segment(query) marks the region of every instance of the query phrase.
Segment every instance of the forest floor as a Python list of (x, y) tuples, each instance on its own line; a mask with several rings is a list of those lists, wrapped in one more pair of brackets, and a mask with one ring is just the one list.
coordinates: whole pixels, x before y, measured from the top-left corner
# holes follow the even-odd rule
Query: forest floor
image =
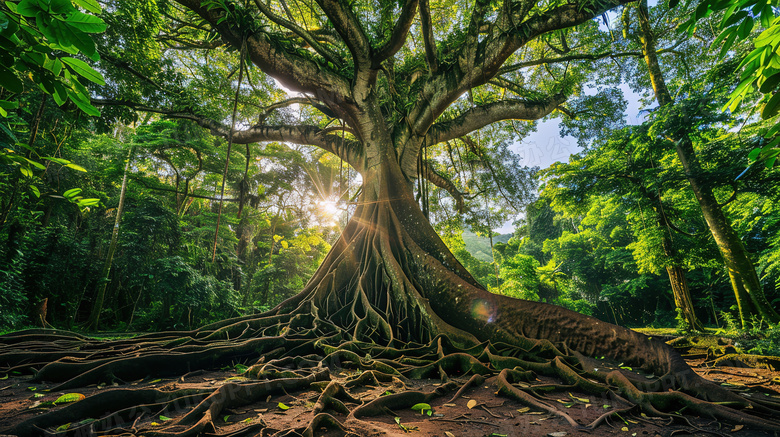
[[(497, 396), (492, 377), (481, 385), (467, 389), (458, 399), (450, 399), (452, 394), (438, 398), (430, 403), (431, 415), (410, 409), (389, 411), (387, 415), (368, 418), (349, 427), (361, 431), (361, 435), (412, 435), (449, 437), (550, 436), (555, 437), (583, 435), (559, 417), (528, 408), (516, 401)], [(225, 369), (196, 372), (178, 378), (148, 379), (119, 384), (92, 386), (61, 392), (47, 391), (54, 384), (35, 384), (30, 382), (31, 376), (8, 375), (0, 381), (0, 431), (31, 417), (63, 406), (50, 404), (64, 394), (77, 393), (89, 396), (99, 391), (154, 388), (163, 392), (186, 388), (215, 388), (228, 383), (242, 384), (249, 381), (232, 368)], [(312, 418), (311, 410), (319, 394), (313, 389), (269, 397), (263, 401), (225, 412), (215, 421), (216, 433), (222, 435), (230, 434), (252, 425), (265, 428), (263, 435), (271, 435), (275, 431), (299, 428), (306, 425)], [(604, 424), (589, 433), (594, 436), (733, 436), (737, 437), (770, 436), (775, 434), (745, 429), (739, 425), (718, 423), (708, 418), (697, 418), (680, 411), (682, 419), (648, 417), (638, 414), (614, 415)], [(686, 359), (701, 376), (748, 396), (771, 396), (780, 398), (780, 373), (771, 365), (759, 367), (726, 366), (709, 367), (705, 364), (712, 359), (699, 351), (688, 349)], [(619, 400), (602, 398), (566, 390), (547, 394), (549, 399), (555, 401), (580, 423), (589, 423), (610, 409), (619, 410), (629, 406)], [(379, 386), (360, 386), (349, 390), (353, 397), (366, 402), (386, 394), (409, 390), (431, 392), (442, 384), (437, 380), (427, 379), (390, 383)], [(178, 410), (150, 411), (132, 423), (117, 424), (117, 428), (131, 434), (142, 428), (165, 427), (165, 422), (185, 414), (191, 406)], [(332, 379), (342, 382), (356, 373), (347, 369), (332, 372)], [(75, 424), (63, 423), (50, 429), (55, 434), (77, 424), (82, 418), (74, 418)], [(342, 431), (323, 429), (316, 435), (332, 437), (345, 435)], [(621, 364), (602, 361), (604, 367), (620, 368)], [(454, 378), (465, 384), (468, 376)], [(345, 416), (333, 413), (339, 420), (344, 421)]]

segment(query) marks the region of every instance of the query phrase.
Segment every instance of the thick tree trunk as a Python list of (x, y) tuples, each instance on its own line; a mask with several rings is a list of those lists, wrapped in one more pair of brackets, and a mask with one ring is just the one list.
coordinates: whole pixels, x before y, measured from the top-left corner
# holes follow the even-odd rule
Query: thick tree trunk
[[(690, 138), (685, 133), (673, 138), (676, 151), (692, 190), (701, 208), (703, 215), (720, 251), (729, 274), (738, 305), (742, 325), (744, 329), (751, 324), (754, 317), (760, 317), (771, 323), (780, 323), (780, 316), (772, 307), (766, 298), (752, 262), (741, 240), (727, 219), (708, 182), (701, 177), (702, 171)], [(664, 78), (656, 53), (655, 40), (649, 22), (649, 14), (646, 0), (639, 2), (639, 20), (644, 56), (656, 98), (661, 107), (673, 103), (673, 99), (666, 86)]]
[(278, 315), (308, 313), (327, 320), (351, 335), (349, 339), (393, 346), (399, 343), (426, 344), (442, 334), (461, 347), (469, 347), (487, 341), (517, 345), (527, 349), (567, 348), (584, 354), (612, 357), (659, 374), (678, 372), (688, 373), (686, 364), (662, 342), (649, 339), (635, 332), (553, 305), (516, 299), (490, 293), (480, 286), (451, 253), (424, 216), (414, 199), (410, 184), (395, 161), (388, 159), (378, 168), (364, 176), (364, 190), (356, 212), (318, 270), (302, 292), (279, 305), (273, 312)]

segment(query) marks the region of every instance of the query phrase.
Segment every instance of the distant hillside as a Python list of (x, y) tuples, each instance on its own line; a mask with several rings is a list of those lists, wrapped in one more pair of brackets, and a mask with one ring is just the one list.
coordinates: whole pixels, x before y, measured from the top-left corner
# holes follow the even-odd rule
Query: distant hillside
[[(479, 260), (487, 262), (492, 262), (490, 243), (489, 237), (480, 237), (470, 231), (464, 231), (463, 238), (466, 248), (466, 250)], [(493, 243), (505, 243), (514, 235), (511, 233), (495, 236), (493, 239)]]

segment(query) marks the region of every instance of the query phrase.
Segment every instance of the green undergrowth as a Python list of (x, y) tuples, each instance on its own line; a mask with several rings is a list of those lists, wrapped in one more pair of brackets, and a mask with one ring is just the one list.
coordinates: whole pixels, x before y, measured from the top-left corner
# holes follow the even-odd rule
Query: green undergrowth
[(686, 337), (703, 346), (707, 338), (711, 338), (714, 346), (728, 344), (734, 347), (738, 353), (768, 356), (780, 357), (780, 324), (775, 325), (760, 321), (753, 323), (753, 327), (749, 329), (736, 328), (734, 321), (726, 319), (726, 326), (721, 328), (708, 327), (701, 333), (684, 333), (673, 327), (665, 328), (650, 327), (644, 328), (634, 328), (634, 330), (652, 337), (661, 337), (669, 340), (673, 338)]

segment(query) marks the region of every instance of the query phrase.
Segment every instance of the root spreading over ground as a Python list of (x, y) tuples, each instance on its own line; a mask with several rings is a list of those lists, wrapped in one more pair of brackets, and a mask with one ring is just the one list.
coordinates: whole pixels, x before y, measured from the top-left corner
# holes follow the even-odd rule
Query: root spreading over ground
[[(774, 397), (747, 397), (700, 378), (673, 349), (661, 341), (558, 307), (490, 294), (477, 284), (449, 252), (408, 196), (392, 190), (393, 184), (382, 184), (386, 188), (373, 199), (365, 199), (329, 256), (303, 291), (271, 311), (212, 324), (193, 331), (156, 333), (123, 340), (101, 341), (66, 332), (48, 330), (26, 331), (0, 337), (0, 373), (34, 372), (33, 382), (57, 383), (49, 391), (60, 392), (96, 384), (118, 384), (117, 388), (100, 390), (85, 399), (12, 423), (0, 433), (20, 436), (124, 434), (179, 437), (218, 433), (226, 414), (275, 395), (317, 391), (303, 400), (311, 411), (301, 425), (281, 431), (265, 421), (248, 421), (228, 435), (358, 435), (397, 434), (404, 423), (378, 424), (367, 419), (443, 399), (457, 399), (469, 388), (489, 383), (496, 396), (508, 398), (538, 412), (563, 419), (572, 430), (593, 430), (626, 413), (687, 423), (687, 416), (698, 416), (758, 430), (780, 431), (780, 404)], [(203, 369), (215, 369), (243, 362), (249, 367), (241, 376), (220, 386), (189, 388), (139, 388), (127, 384), (143, 378), (183, 377)], [(568, 396), (575, 403), (579, 397), (571, 393), (612, 400), (622, 408), (594, 409), (588, 420), (577, 420), (557, 397)], [(402, 389), (413, 381), (428, 378), (439, 381), (433, 390)], [(363, 387), (383, 387), (378, 395), (359, 399), (356, 393)]]

